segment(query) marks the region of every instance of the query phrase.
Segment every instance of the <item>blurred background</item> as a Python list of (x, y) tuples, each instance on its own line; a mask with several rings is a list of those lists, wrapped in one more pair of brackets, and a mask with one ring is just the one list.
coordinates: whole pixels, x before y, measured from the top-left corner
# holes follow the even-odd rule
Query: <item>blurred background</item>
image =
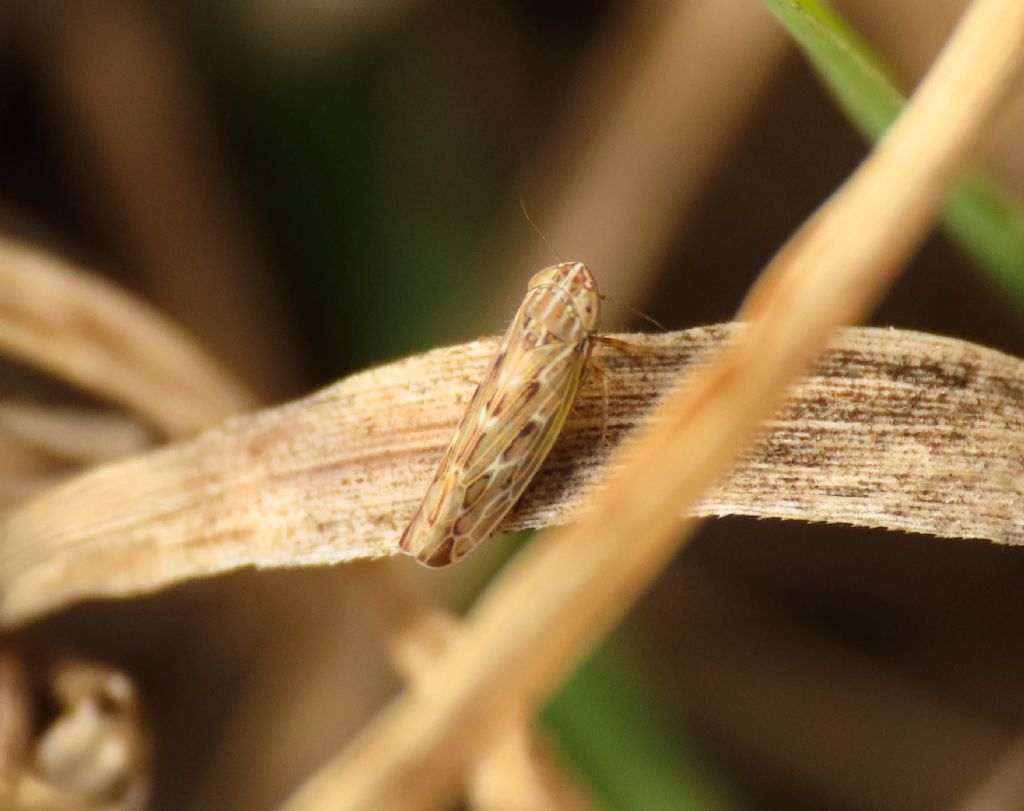
[[(730, 319), (762, 265), (865, 156), (867, 149), (770, 15), (756, 0), (640, 0), (633, 2), (417, 0), (4, 0), (0, 10), (0, 231), (55, 251), (110, 278), (172, 316), (269, 403), (302, 395), (352, 371), (433, 347), (502, 331), (533, 273), (559, 256), (587, 261), (607, 294), (677, 329)], [(737, 518), (708, 523), (605, 648), (553, 703), (543, 722), (594, 793), (610, 808), (931, 809), (949, 807), (992, 776), (1024, 725), (1024, 555), (991, 544)], [(29, 642), (99, 658), (132, 673), (142, 690), (157, 739), (155, 808), (270, 808), (400, 688), (376, 639), (380, 632), (355, 565), (344, 571), (240, 573), (127, 603), (85, 604), (26, 631)], [(1024, 355), (1023, 316), (940, 235), (933, 236), (875, 315), (873, 323), (947, 334)], [(952, 0), (852, 0), (837, 5), (910, 91), (948, 35), (963, 4)], [(979, 159), (1012, 188), (1024, 193), (1024, 110), (1018, 98)], [(513, 541), (506, 541), (484, 562), (425, 584), (450, 605), (462, 606)], [(23, 369), (5, 365), (0, 392), (52, 400), (73, 396)], [(608, 305), (606, 328), (637, 329), (627, 310)], [(521, 202), (551, 246), (526, 221)]]

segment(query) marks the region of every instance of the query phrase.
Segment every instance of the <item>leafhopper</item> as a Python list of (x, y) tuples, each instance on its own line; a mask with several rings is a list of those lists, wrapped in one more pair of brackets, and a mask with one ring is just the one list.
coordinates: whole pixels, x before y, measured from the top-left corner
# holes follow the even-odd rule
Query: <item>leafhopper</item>
[(583, 262), (562, 262), (539, 271), (529, 282), (527, 293), (500, 344), (484, 380), (478, 386), (423, 499), (401, 539), (400, 548), (428, 567), (444, 567), (461, 559), (491, 535), (522, 494), (555, 443), (575, 399), (593, 347), (600, 311), (600, 297), (594, 277)]

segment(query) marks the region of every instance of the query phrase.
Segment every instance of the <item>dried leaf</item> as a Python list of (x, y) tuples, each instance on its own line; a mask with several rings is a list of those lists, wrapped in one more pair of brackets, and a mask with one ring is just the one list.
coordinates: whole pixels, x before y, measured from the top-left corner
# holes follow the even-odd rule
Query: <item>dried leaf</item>
[[(284, 567), (390, 555), (495, 345), (489, 340), (439, 350), (357, 374), (302, 400), (231, 420), (199, 437), (94, 469), (24, 504), (0, 522), (0, 614), (8, 624), (23, 621), (82, 597), (129, 595), (243, 566)], [(741, 514), (840, 522), (1010, 543), (1024, 543), (1021, 502), (1024, 431), (1024, 361), (953, 339), (886, 329), (847, 329), (837, 336), (828, 352), (771, 423), (771, 428), (729, 479), (699, 502), (698, 515)], [(627, 431), (644, 420), (653, 403), (693, 364), (734, 335), (735, 326), (714, 326), (661, 335), (619, 336), (651, 350), (641, 354), (603, 351), (597, 357), (610, 376), (607, 441), (601, 440), (602, 392), (597, 384), (586, 385), (557, 446), (505, 526), (510, 529), (566, 523), (587, 510), (579, 495)]]
[(64, 463), (84, 465), (108, 461), (142, 451), (152, 444), (152, 437), (137, 421), (123, 415), (101, 411), (13, 402), (0, 403), (0, 436), (4, 441), (15, 442), (36, 453)]
[(139, 423), (126, 416), (92, 410), (52, 407), (12, 402), (0, 403), (0, 509), (8, 509), (63, 481), (86, 466), (123, 457), (152, 446), (152, 437)]

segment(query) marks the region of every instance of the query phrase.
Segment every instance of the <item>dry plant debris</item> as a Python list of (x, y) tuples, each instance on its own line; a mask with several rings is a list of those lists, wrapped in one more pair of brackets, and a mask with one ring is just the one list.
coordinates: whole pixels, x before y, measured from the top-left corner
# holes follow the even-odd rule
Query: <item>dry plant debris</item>
[(517, 712), (542, 700), (581, 656), (626, 611), (693, 528), (692, 520), (680, 530), (678, 510), (696, 499), (726, 469), (791, 384), (841, 324), (862, 318), (924, 235), (946, 189), (1018, 73), (1024, 49), (1024, 4), (1009, 0), (976, 0), (905, 112), (864, 164), (783, 250), (761, 278), (740, 315), (748, 324), (744, 337), (718, 356), (690, 388), (676, 387), (657, 406), (651, 422), (615, 457), (632, 463), (617, 475), (593, 510), (573, 527), (553, 531), (516, 558), (481, 598), (435, 665), (341, 752), (301, 786), (283, 807), (291, 811), (327, 809), (432, 808), (452, 796), (465, 765)]
[[(235, 418), (194, 438), (92, 469), (14, 509), (0, 524), (0, 614), (10, 625), (83, 597), (129, 595), (243, 566), (276, 567), (330, 563), (396, 554), (396, 542), (495, 346), (488, 340), (439, 350), (355, 375), (305, 399)], [(1024, 362), (965, 342), (898, 330), (858, 328), (841, 331), (731, 476), (696, 504), (695, 515), (739, 514), (839, 522), (1009, 543), (1024, 543), (1021, 503), (1024, 463), (1018, 450), (1024, 443)], [(557, 446), (504, 528), (542, 527), (576, 520), (601, 494), (585, 486), (608, 463), (612, 450), (686, 370), (703, 365), (713, 351), (734, 340), (740, 327), (723, 325), (665, 334), (618, 336), (651, 351), (639, 354), (602, 349), (598, 357), (610, 376), (606, 439), (601, 436), (603, 393), (597, 383), (586, 384)]]
[[(150, 795), (150, 744), (141, 713), (137, 692), (131, 680), (123, 673), (108, 667), (77, 659), (44, 660), (27, 656), (9, 645), (0, 652), (0, 808), (22, 811), (143, 811)], [(49, 711), (43, 705), (53, 704)]]
[[(466, 777), (466, 791), (471, 807), (479, 811), (515, 811), (524, 807), (536, 811), (596, 811), (597, 804), (576, 781), (544, 734), (535, 728), (531, 712), (525, 712), (511, 721), (487, 752), (481, 754)], [(416, 589), (405, 575), (409, 570), (387, 565), (363, 567), (359, 584), (384, 625), (393, 667), (411, 686), (441, 653), (458, 631), (458, 618), (419, 596)]]
[[(601, 394), (585, 392), (557, 449), (507, 527), (582, 522), (533, 546), (495, 585), (463, 625), (440, 616), (434, 645), (410, 645), (412, 689), (294, 799), (293, 809), (426, 807), (450, 791), (477, 743), (476, 761), (525, 735), (532, 707), (657, 572), (676, 546), (682, 511), (744, 446), (749, 451), (731, 477), (685, 512), (691, 515), (739, 513), (853, 523), (1016, 544), (1022, 541), (1021, 361), (964, 342), (890, 330), (847, 329), (832, 335), (827, 350), (751, 444), (744, 439), (840, 323), (862, 316), (920, 237), (946, 185), (1019, 65), (1024, 12), (1008, 0), (981, 0), (893, 134), (776, 261), (742, 313), (747, 326), (724, 325), (658, 336), (623, 336), (652, 350), (641, 356), (603, 355), (612, 379), (608, 444), (601, 439)], [(401, 527), (415, 503), (494, 343), (484, 341), (441, 350), (354, 376), (304, 400), (229, 420), (195, 438), (92, 469), (10, 510), (0, 524), (0, 618), (10, 626), (85, 597), (126, 596), (243, 566), (295, 566), (391, 555)], [(8, 352), (128, 407), (169, 435), (186, 435), (246, 406), (247, 395), (156, 317), (102, 284), (19, 245), (1, 242), (0, 286), (6, 293), (0, 343)], [(617, 442), (634, 426), (644, 438), (614, 452)], [(674, 389), (684, 369), (703, 366), (703, 375)], [(475, 774), (475, 790), (488, 794), (486, 773)]]

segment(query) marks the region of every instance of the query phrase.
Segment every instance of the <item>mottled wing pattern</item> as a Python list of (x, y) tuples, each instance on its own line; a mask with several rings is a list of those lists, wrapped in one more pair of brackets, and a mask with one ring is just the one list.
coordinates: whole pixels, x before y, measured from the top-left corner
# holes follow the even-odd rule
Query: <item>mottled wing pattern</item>
[(444, 566), (459, 560), (490, 535), (521, 495), (554, 443), (572, 405), (592, 346), (590, 340), (567, 342), (559, 338), (530, 316), (528, 306), (523, 306), (510, 326), (485, 379), (479, 386), (416, 515), (401, 540), (401, 547), (428, 566)]

